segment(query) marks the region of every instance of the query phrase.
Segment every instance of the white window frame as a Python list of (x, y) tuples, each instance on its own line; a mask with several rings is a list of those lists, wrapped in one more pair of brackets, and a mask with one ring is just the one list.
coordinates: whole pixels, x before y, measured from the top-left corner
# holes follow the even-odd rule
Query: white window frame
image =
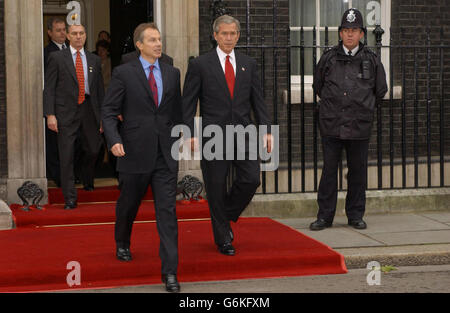
[[(391, 12), (392, 0), (379, 0), (381, 8), (380, 16), (381, 20), (381, 27), (385, 32), (382, 37), (382, 46), (388, 46), (390, 42)], [(300, 103), (301, 91), (301, 75), (291, 75), (291, 103)], [(305, 103), (313, 103), (313, 91), (312, 87), (313, 81), (313, 75), (305, 75), (305, 82), (304, 86), (305, 96)], [(389, 59), (389, 49), (385, 48), (382, 48), (381, 59), (385, 69), (388, 86), (390, 86), (390, 74)], [(316, 0), (316, 24), (320, 26), (320, 0)], [(316, 42), (320, 45), (321, 36), (320, 32), (325, 31), (325, 27), (316, 27)], [(397, 99), (401, 98), (401, 87), (396, 86), (394, 89), (394, 98)], [(328, 31), (338, 31), (338, 26), (328, 27)], [(300, 31), (302, 27), (290, 27), (290, 31)], [(303, 31), (313, 31), (314, 27), (303, 27)], [(370, 26), (366, 28), (368, 32), (372, 32), (375, 28), (375, 26)], [(320, 59), (320, 48), (317, 48), (317, 63)], [(284, 102), (287, 103), (287, 90), (284, 94)], [(352, 7), (352, 0), (348, 0), (349, 9)], [(389, 99), (389, 92), (385, 95), (385, 99)]]

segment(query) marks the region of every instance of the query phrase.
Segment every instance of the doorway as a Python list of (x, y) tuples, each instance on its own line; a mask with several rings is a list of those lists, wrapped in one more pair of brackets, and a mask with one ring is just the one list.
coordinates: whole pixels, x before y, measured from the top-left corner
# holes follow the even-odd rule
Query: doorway
[[(77, 0), (79, 11), (81, 22), (86, 28), (87, 35), (86, 50), (95, 53), (99, 33), (106, 30), (110, 35), (110, 39), (109, 52), (112, 68), (120, 64), (121, 55), (135, 50), (132, 38), (134, 30), (138, 24), (145, 22), (152, 22), (154, 19), (154, 0)], [(68, 15), (72, 12), (73, 8), (68, 8), (69, 0), (62, 1), (58, 0), (43, 0), (43, 39), (44, 47), (48, 45), (50, 41), (47, 32), (47, 21), (51, 18), (57, 17), (65, 21)], [(106, 179), (116, 177), (114, 156), (107, 152), (106, 145), (104, 145), (100, 153), (98, 158), (95, 176), (97, 186), (97, 179)], [(49, 186), (56, 186), (49, 176)]]
[(154, 22), (154, 13), (153, 0), (128, 0), (124, 1), (110, 0), (111, 39), (111, 59), (113, 67), (119, 65), (121, 57), (124, 54), (135, 50), (133, 39), (133, 34), (136, 27), (140, 24), (146, 22)]

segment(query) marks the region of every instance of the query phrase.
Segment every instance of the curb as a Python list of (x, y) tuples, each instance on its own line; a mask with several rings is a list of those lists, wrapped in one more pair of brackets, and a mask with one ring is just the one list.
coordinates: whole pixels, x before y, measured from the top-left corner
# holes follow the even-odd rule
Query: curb
[(450, 264), (450, 244), (431, 244), (427, 245), (394, 246), (384, 247), (368, 247), (351, 248), (333, 249), (343, 255), (344, 255), (346, 265), (348, 269), (358, 269), (367, 268), (367, 264), (372, 261), (377, 261), (383, 266), (390, 265), (395, 267), (402, 266), (440, 265)]

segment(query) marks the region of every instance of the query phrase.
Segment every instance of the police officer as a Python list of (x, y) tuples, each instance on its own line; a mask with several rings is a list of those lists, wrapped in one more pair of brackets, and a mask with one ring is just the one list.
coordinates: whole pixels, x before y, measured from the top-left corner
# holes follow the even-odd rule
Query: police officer
[(319, 126), (322, 139), (323, 155), (323, 168), (318, 193), (318, 203), (319, 209), (316, 221), (310, 224), (310, 230), (320, 230), (332, 226), (337, 204), (337, 171), (342, 149), (346, 150), (348, 173), (348, 190), (346, 198), (345, 209), (349, 225), (357, 229), (364, 229), (368, 226), (363, 220), (365, 209), (365, 193), (367, 185), (367, 165), (369, 140), (376, 107), (381, 101), (387, 91), (386, 78), (384, 68), (377, 55), (360, 42), (364, 35), (363, 17), (357, 9), (351, 8), (344, 13), (339, 31), (341, 40), (338, 45), (325, 52), (322, 56), (316, 68), (313, 87), (316, 94), (320, 97), (319, 108)]

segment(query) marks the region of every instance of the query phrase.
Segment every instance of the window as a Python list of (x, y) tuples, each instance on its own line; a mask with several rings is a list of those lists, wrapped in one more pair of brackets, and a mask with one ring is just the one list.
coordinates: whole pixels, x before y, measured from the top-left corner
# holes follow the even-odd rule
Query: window
[[(347, 9), (352, 8), (356, 8), (362, 13), (367, 31), (367, 40), (368, 46), (375, 46), (375, 37), (373, 33), (376, 24), (380, 24), (385, 31), (383, 38), (382, 45), (389, 45), (390, 12), (391, 8), (391, 0), (290, 0), (289, 9), (290, 19), (291, 45), (298, 46), (301, 44), (301, 28), (303, 25), (304, 37), (304, 63), (305, 85), (305, 94), (307, 103), (312, 101), (313, 46), (313, 34), (315, 25), (316, 45), (323, 47), (325, 46), (325, 27), (328, 26), (328, 46), (335, 46), (338, 42), (338, 28), (341, 23), (342, 16)], [(300, 90), (301, 82), (301, 64), (300, 59), (301, 55), (300, 48), (293, 48), (291, 51), (291, 61), (292, 103), (299, 103), (299, 97), (295, 94)], [(389, 59), (388, 49), (382, 50), (382, 61), (388, 74)], [(316, 62), (318, 62), (324, 49), (319, 47), (316, 50)]]

